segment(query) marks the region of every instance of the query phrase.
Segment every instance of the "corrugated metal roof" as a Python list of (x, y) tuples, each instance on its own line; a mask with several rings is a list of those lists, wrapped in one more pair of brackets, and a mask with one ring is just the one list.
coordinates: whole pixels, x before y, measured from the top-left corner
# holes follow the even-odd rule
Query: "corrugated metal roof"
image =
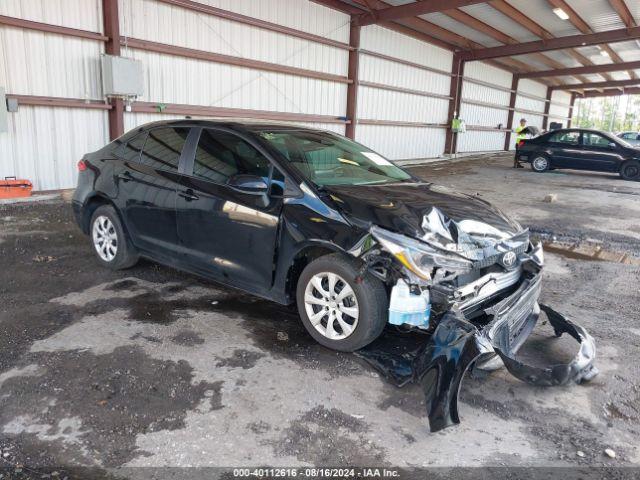
[(635, 19), (637, 24), (640, 24), (640, 2), (637, 1), (639, 0), (624, 0), (629, 10)]
[(554, 14), (547, 0), (508, 0), (507, 2), (544, 28), (555, 36), (577, 35), (581, 33), (568, 21), (562, 20)]
[(594, 32), (599, 32), (608, 30), (624, 28), (624, 24), (616, 12), (612, 7), (608, 0), (566, 0), (570, 7), (574, 9), (591, 28)]
[(472, 29), (465, 25), (442, 13), (433, 13), (420, 16), (422, 18), (437, 25), (464, 37), (472, 40), (486, 47), (500, 46), (502, 44), (491, 37), (476, 30)]
[(539, 38), (528, 30), (524, 28), (516, 22), (492, 7), (488, 3), (471, 5), (461, 8), (464, 12), (480, 20), (494, 28), (504, 33), (521, 42), (525, 42), (538, 40)]

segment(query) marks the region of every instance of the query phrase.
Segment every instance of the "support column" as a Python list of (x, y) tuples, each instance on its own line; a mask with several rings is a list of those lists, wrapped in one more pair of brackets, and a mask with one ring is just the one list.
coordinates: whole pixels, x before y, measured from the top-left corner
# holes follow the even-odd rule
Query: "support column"
[(568, 119), (568, 128), (571, 128), (572, 124), (573, 113), (576, 97), (576, 93), (572, 91), (572, 96), (571, 96), (569, 112)]
[(518, 74), (513, 74), (510, 97), (508, 115), (507, 124), (506, 128), (509, 130), (506, 132), (505, 139), (504, 150), (508, 152), (510, 148), (512, 131), (515, 112), (515, 106), (517, 98), (517, 94), (520, 78)]
[(355, 139), (355, 133), (357, 121), (357, 106), (359, 83), (359, 53), (361, 28), (352, 15), (350, 30), (349, 45), (353, 49), (349, 51), (348, 64), (348, 78), (352, 81), (348, 85), (347, 92), (346, 118), (351, 122), (346, 125), (345, 133), (348, 138)]
[(445, 144), (445, 154), (455, 154), (457, 151), (457, 133), (453, 132), (452, 125), (453, 121), (460, 113), (462, 90), (465, 61), (461, 59), (460, 53), (454, 53), (451, 74), (450, 90), (449, 94), (450, 98), (447, 119), (447, 134)]
[(553, 92), (553, 90), (551, 87), (547, 87), (547, 90), (545, 106), (543, 121), (543, 130), (548, 130), (549, 121), (549, 117), (551, 104), (551, 100)]
[[(119, 56), (121, 55), (118, 5), (118, 0), (102, 0), (103, 14), (103, 25), (104, 35), (110, 38), (105, 44), (105, 53), (109, 55)], [(110, 140), (114, 140), (124, 133), (124, 103), (122, 99), (113, 98), (109, 100), (112, 107), (108, 114)]]

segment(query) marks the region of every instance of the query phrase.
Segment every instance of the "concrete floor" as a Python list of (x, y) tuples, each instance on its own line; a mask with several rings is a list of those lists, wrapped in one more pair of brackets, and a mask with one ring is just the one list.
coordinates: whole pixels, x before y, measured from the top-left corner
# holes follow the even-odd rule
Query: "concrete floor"
[[(542, 300), (584, 325), (597, 340), (599, 376), (589, 384), (539, 389), (519, 382), (501, 370), (482, 379), (466, 378), (461, 391), (461, 425), (432, 435), (427, 428), (421, 391), (415, 387), (396, 389), (355, 356), (332, 352), (315, 345), (299, 323), (296, 312), (145, 261), (124, 273), (98, 268), (87, 241), (72, 222), (68, 205), (54, 200), (48, 203), (0, 206), (0, 457), (6, 466), (58, 469), (79, 465), (94, 466), (129, 477), (140, 476), (139, 470), (117, 470), (122, 466), (381, 465), (408, 467), (435, 466), (640, 466), (640, 381), (639, 266), (603, 261), (589, 261), (549, 253)], [(473, 157), (451, 163), (436, 163), (411, 169), (425, 179), (478, 195), (498, 205), (541, 237), (598, 246), (640, 257), (640, 183), (625, 182), (614, 176), (575, 172), (539, 174), (510, 168), (511, 158), (501, 157)], [(552, 338), (543, 325), (529, 348), (570, 356), (575, 345)], [(553, 204), (542, 201), (548, 193), (558, 194)], [(616, 452), (615, 460), (603, 454), (608, 447)]]

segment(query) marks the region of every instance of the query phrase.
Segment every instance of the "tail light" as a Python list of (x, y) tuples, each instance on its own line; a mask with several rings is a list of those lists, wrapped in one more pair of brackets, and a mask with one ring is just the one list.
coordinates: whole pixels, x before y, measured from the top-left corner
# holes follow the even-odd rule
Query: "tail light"
[(519, 149), (520, 148), (523, 147), (525, 143), (525, 141), (524, 140), (520, 140), (517, 145)]
[(77, 164), (78, 171), (82, 172), (86, 170), (87, 168), (87, 164), (84, 160), (80, 160)]

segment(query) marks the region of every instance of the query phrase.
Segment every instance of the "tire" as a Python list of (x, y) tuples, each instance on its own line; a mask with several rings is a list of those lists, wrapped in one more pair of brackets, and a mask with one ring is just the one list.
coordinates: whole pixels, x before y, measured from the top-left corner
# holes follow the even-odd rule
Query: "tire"
[(639, 181), (640, 179), (640, 162), (635, 160), (626, 161), (622, 166), (620, 170), (620, 175), (624, 180)]
[(96, 257), (101, 264), (106, 267), (115, 270), (120, 270), (129, 268), (138, 262), (139, 257), (123, 227), (119, 217), (115, 209), (110, 205), (104, 205), (97, 208), (93, 214), (90, 221), (89, 232), (91, 244)]
[(542, 173), (548, 171), (550, 168), (550, 161), (546, 156), (542, 155), (535, 155), (531, 162), (531, 169), (538, 173)]
[[(302, 321), (309, 334), (321, 345), (334, 350), (349, 352), (362, 348), (376, 339), (382, 332), (388, 320), (388, 294), (382, 282), (367, 272), (358, 283), (355, 278), (360, 274), (357, 262), (340, 254), (331, 254), (319, 258), (311, 262), (302, 272), (297, 284), (297, 306)], [(347, 288), (352, 289), (344, 298), (340, 298), (341, 294), (348, 292)], [(313, 300), (309, 302), (309, 296), (314, 296)], [(330, 281), (334, 283), (330, 291)], [(342, 325), (351, 327), (350, 331)], [(324, 300), (328, 295), (329, 301)], [(322, 291), (318, 287), (318, 281)]]

